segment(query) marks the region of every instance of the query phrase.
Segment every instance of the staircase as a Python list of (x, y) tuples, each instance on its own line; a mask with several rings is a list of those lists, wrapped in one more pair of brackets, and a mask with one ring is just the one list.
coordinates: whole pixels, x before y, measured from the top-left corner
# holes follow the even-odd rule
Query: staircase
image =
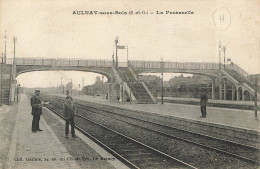
[[(226, 69), (224, 72), (226, 73), (238, 82), (238, 83), (243, 85), (248, 91), (250, 93), (254, 96), (255, 94), (255, 84), (252, 82), (245, 76), (241, 74), (234, 70)], [(259, 101), (260, 91), (260, 87), (258, 84), (257, 87), (257, 91), (258, 99)]]
[(142, 82), (138, 82), (132, 72), (127, 67), (125, 68), (119, 68), (118, 71), (121, 78), (123, 82), (126, 82), (129, 87), (134, 95), (139, 104), (148, 104), (155, 103), (153, 99), (150, 95), (147, 90), (148, 90)]
[[(248, 78), (240, 74), (233, 70), (225, 70), (225, 71), (240, 83), (245, 83), (254, 90), (255, 88), (255, 84), (251, 82), (250, 81)], [(260, 87), (258, 84), (258, 92), (260, 92)]]
[[(0, 98), (2, 95), (3, 99), (1, 98), (0, 99), (0, 103), (7, 104), (8, 106), (9, 102), (10, 92), (11, 79), (12, 65), (4, 64), (0, 64), (0, 69), (2, 76), (0, 76), (0, 81), (2, 82), (1, 85), (0, 84), (2, 90), (0, 90)], [(2, 101), (3, 100), (3, 103)]]

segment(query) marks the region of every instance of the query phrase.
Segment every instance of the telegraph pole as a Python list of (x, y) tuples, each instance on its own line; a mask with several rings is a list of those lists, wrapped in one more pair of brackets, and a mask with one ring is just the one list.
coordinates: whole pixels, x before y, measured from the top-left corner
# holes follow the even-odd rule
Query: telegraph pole
[(20, 84), (18, 84), (17, 89), (17, 103), (19, 102), (19, 98), (18, 100), (19, 96), (19, 92)]
[(84, 88), (84, 78), (83, 76), (82, 84), (82, 88)]
[(112, 57), (113, 66), (115, 66), (114, 53), (114, 51)]
[(84, 78), (83, 76), (82, 83), (82, 95), (84, 95)]
[(12, 95), (11, 97), (13, 97), (13, 101), (15, 102), (15, 92), (16, 92), (15, 88), (16, 78), (15, 80), (16, 76), (16, 69), (15, 54), (15, 45), (17, 41), (17, 38), (15, 37), (13, 37), (14, 49), (14, 55), (12, 69), (12, 77), (11, 75), (12, 82), (12, 88), (11, 86), (12, 90), (11, 88), (12, 92), (11, 91)]
[(78, 85), (79, 87), (79, 97), (80, 95), (80, 84)]
[(72, 78), (71, 80), (71, 96), (72, 94), (73, 86), (72, 82)]
[(219, 40), (219, 68), (221, 71), (221, 42)]
[(128, 54), (128, 46), (126, 46), (127, 52), (127, 67), (129, 67)]
[(61, 88), (62, 86), (62, 75), (61, 77)]
[[(15, 60), (15, 45), (17, 41), (17, 38), (15, 37), (13, 37), (14, 48), (14, 52), (13, 65), (13, 76), (15, 72), (15, 63), (16, 65)], [(12, 77), (13, 81), (15, 77)]]
[(6, 40), (7, 36), (6, 35), (6, 30), (5, 33), (5, 38), (4, 36), (5, 40), (5, 56), (4, 63), (6, 63)]
[(118, 66), (118, 61), (117, 48), (118, 41), (118, 37), (117, 35), (115, 39), (116, 53), (116, 69)]
[[(1, 106), (3, 103), (3, 86), (2, 88), (3, 82), (3, 70), (2, 66), (3, 68), (3, 63), (1, 63)], [(3, 54), (2, 52), (2, 56), (3, 58)]]
[(225, 69), (225, 65), (226, 67), (225, 61), (226, 59), (225, 58), (226, 46), (223, 46), (224, 58), (224, 71)]
[(163, 60), (162, 58), (160, 63), (161, 65), (160, 64), (161, 68), (161, 74), (162, 78), (161, 83), (161, 104), (164, 104), (164, 98), (163, 100), (164, 94), (163, 81), (163, 69), (164, 65)]
[(13, 37), (14, 49), (14, 59), (13, 63), (15, 64), (15, 44), (17, 41), (17, 37)]
[(104, 83), (103, 85), (104, 81), (103, 83), (104, 77), (102, 74), (102, 97), (101, 97), (103, 100), (103, 95), (104, 85), (103, 87)]
[(255, 119), (257, 119), (257, 86), (258, 88), (257, 79), (257, 75), (255, 75)]

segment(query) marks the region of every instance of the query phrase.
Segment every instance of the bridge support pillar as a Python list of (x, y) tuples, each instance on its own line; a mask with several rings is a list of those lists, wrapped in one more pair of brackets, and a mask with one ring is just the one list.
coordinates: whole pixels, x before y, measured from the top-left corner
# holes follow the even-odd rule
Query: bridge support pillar
[(223, 100), (223, 91), (222, 82), (220, 82), (219, 85), (219, 100)]
[(250, 99), (249, 97), (250, 101), (253, 101), (253, 95), (249, 93), (249, 94)]
[(235, 88), (233, 84), (232, 85), (232, 99), (234, 102), (235, 98)]
[(16, 100), (16, 82), (17, 84), (16, 77), (16, 70), (17, 72), (16, 67), (16, 66), (14, 63), (12, 66), (12, 71), (11, 80), (12, 78), (11, 83), (10, 92), (10, 96), (9, 98), (10, 102), (15, 102)]
[(245, 95), (243, 89), (242, 92), (242, 101), (245, 101)]
[(223, 79), (224, 87), (224, 100), (226, 100), (227, 92), (227, 90), (226, 79)]
[(212, 79), (212, 100), (215, 100), (215, 79)]
[(107, 99), (110, 100), (111, 94), (111, 83), (107, 83), (108, 87), (108, 91), (106, 92), (108, 92)]
[(241, 100), (240, 99), (240, 92), (237, 88), (237, 101)]
[(120, 84), (120, 91), (119, 95), (120, 97), (119, 101), (122, 102), (123, 102), (123, 96), (124, 92), (123, 88), (123, 84)]
[(9, 97), (10, 102), (15, 102), (15, 81), (13, 81), (11, 82), (10, 93), (10, 99)]
[(108, 85), (108, 91), (109, 89), (108, 94), (108, 99), (111, 100), (119, 100), (120, 96), (119, 92), (120, 94), (120, 88), (119, 84), (112, 82), (110, 82), (112, 83)]

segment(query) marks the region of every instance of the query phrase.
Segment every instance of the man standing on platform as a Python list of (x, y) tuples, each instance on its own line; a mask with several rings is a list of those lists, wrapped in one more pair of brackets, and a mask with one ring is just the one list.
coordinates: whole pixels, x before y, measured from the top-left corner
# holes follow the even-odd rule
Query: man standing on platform
[(68, 138), (69, 130), (69, 123), (71, 126), (71, 131), (72, 137), (76, 138), (75, 133), (75, 128), (74, 130), (75, 126), (74, 121), (75, 111), (75, 107), (73, 102), (71, 101), (73, 100), (71, 96), (67, 96), (66, 99), (66, 101), (64, 105), (64, 116), (66, 121), (65, 132), (66, 138)]
[(40, 91), (41, 90), (35, 90), (35, 92), (34, 96), (31, 97), (31, 98), (32, 113), (31, 114), (33, 115), (32, 126), (32, 132), (36, 133), (38, 131), (42, 131), (39, 127), (39, 125), (40, 117), (42, 113), (43, 101), (42, 103), (39, 97)]
[(200, 102), (201, 110), (202, 115), (201, 118), (206, 118), (206, 105), (208, 101), (208, 98), (204, 90), (203, 89)]

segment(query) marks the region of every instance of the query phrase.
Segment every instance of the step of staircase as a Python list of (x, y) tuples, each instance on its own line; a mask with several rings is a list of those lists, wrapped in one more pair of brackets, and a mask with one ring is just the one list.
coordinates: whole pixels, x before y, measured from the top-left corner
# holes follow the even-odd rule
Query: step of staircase
[(119, 70), (119, 74), (122, 80), (127, 83), (127, 84), (131, 90), (136, 99), (137, 99), (138, 103), (142, 104), (153, 103), (154, 103), (148, 92), (147, 92), (142, 83), (139, 83), (135, 78), (131, 71), (127, 68), (120, 68)]

